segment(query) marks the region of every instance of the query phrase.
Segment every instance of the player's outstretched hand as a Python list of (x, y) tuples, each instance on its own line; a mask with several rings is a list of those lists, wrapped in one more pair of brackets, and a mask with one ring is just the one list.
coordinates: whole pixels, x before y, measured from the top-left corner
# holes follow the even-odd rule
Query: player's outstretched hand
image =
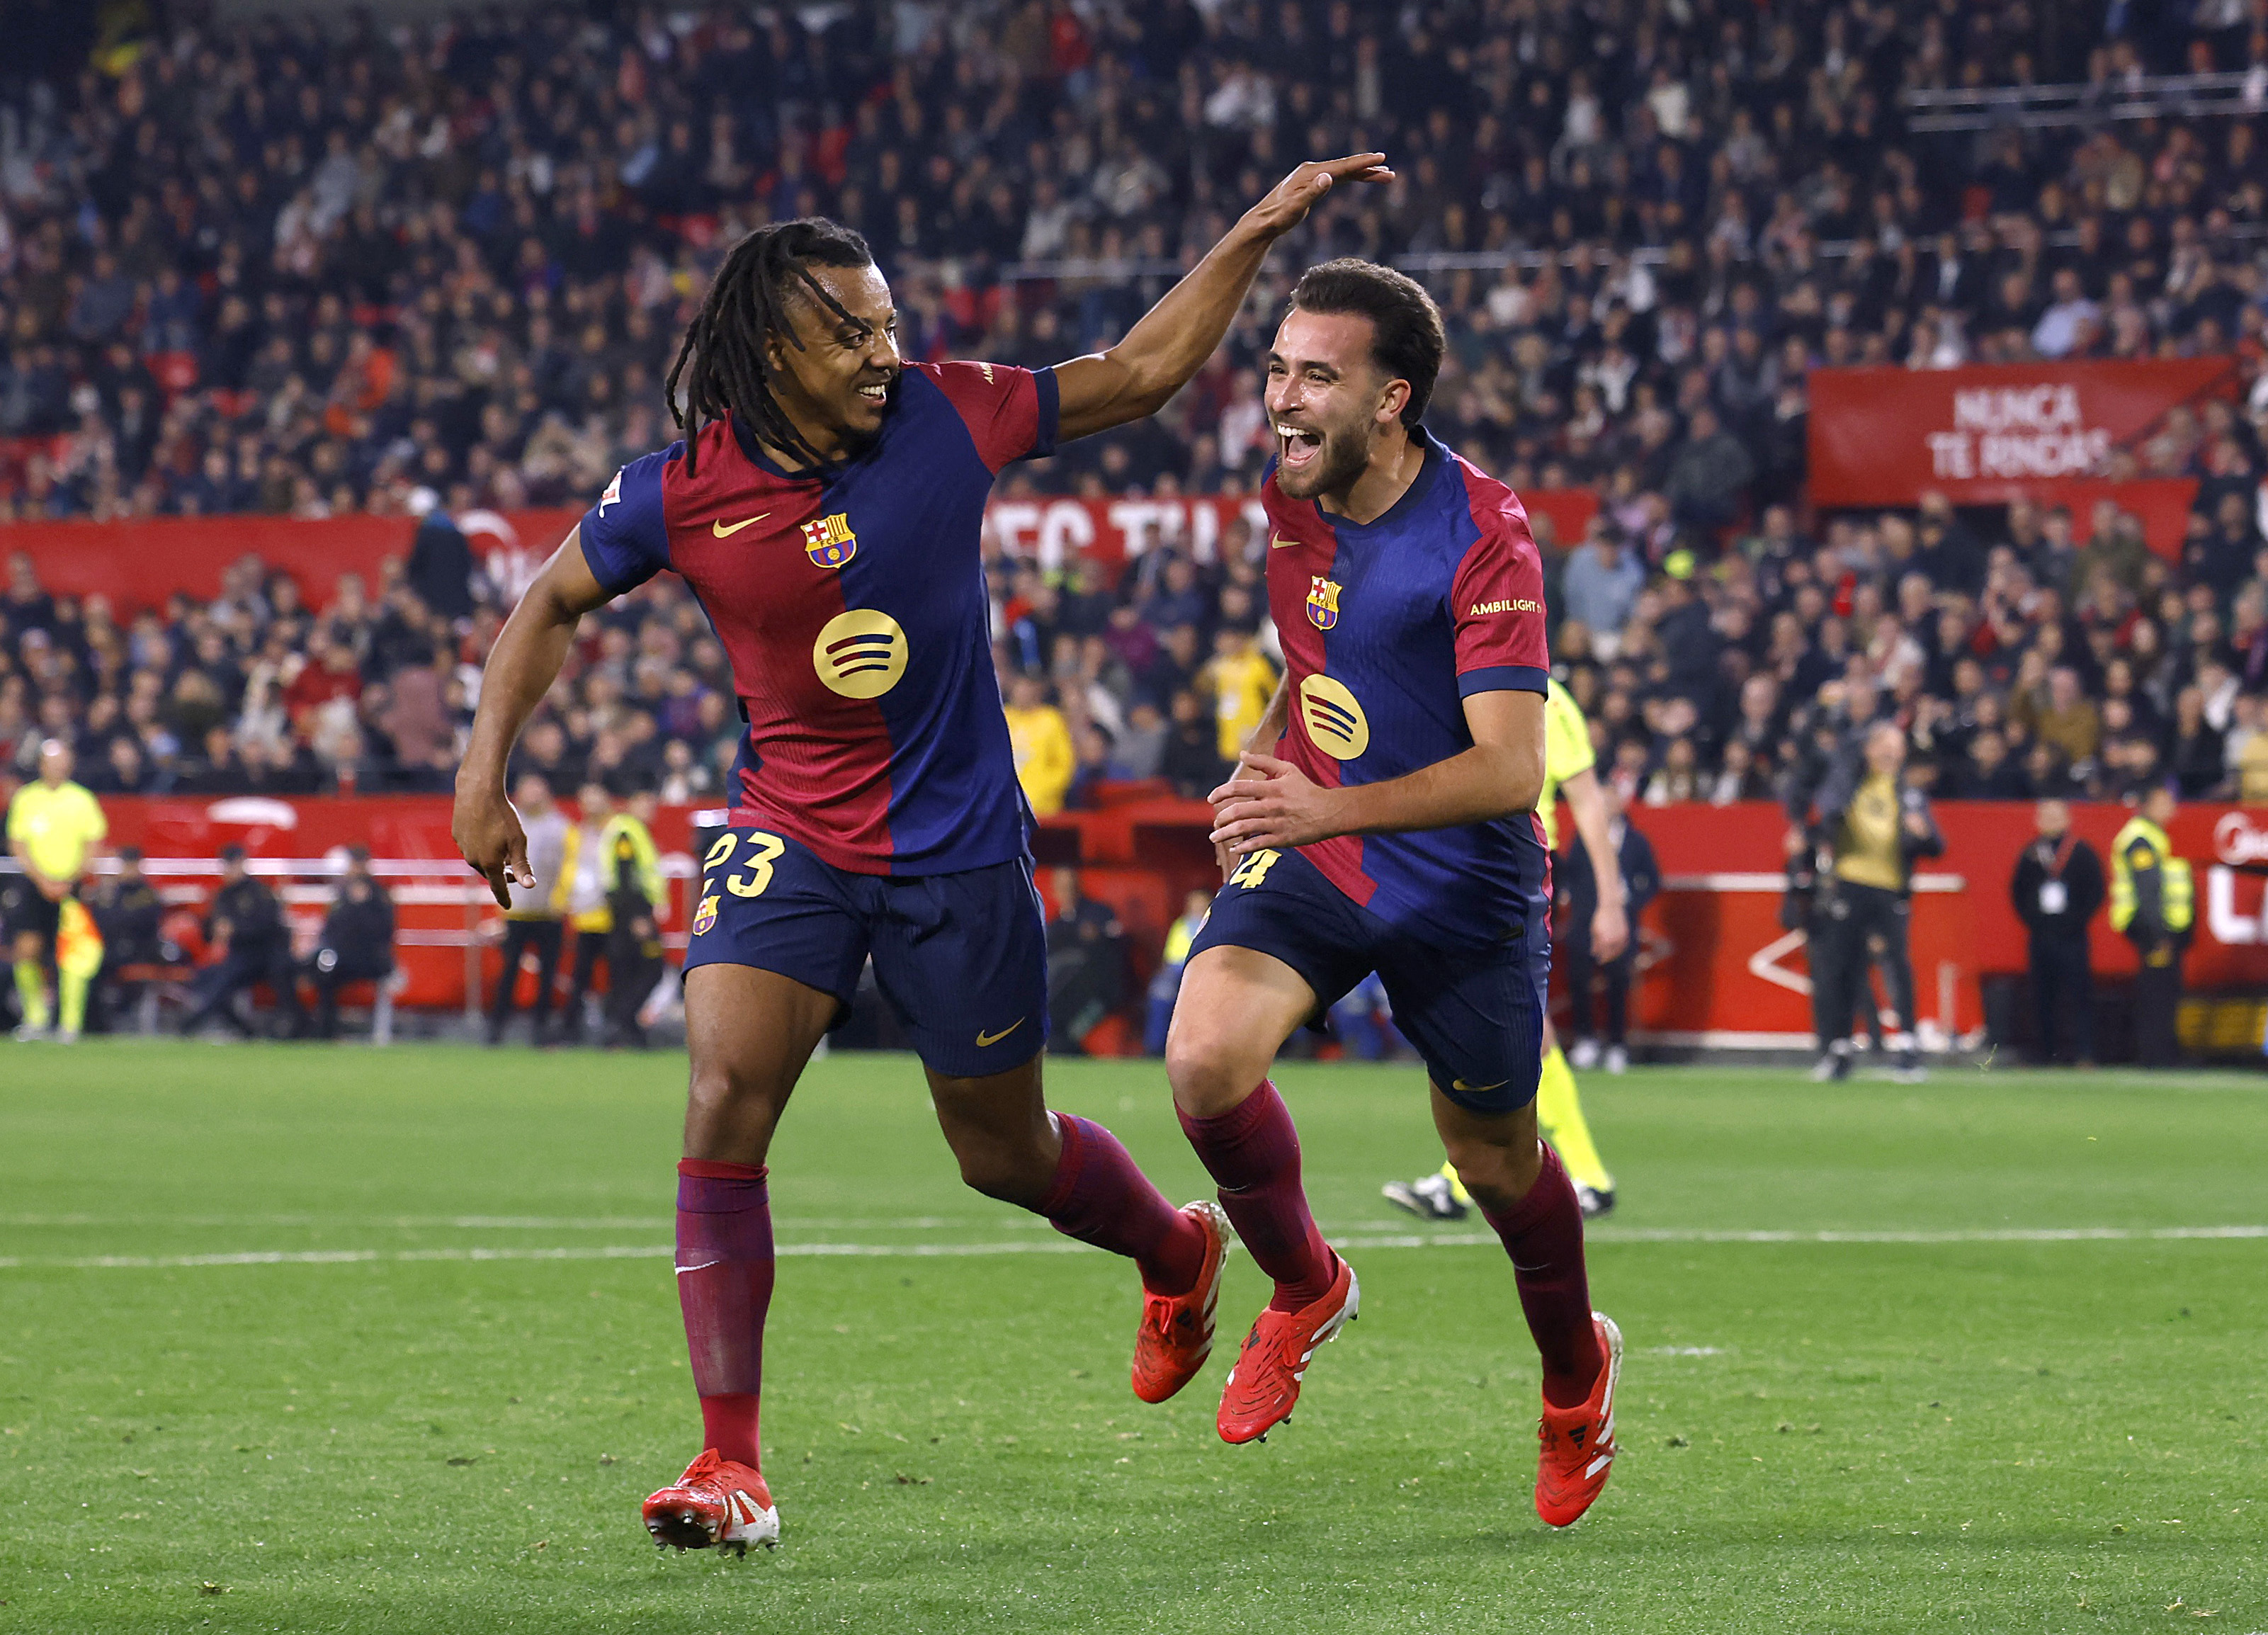
[(1300, 223), (1314, 204), (1341, 181), (1384, 182), (1395, 177), (1383, 152), (1370, 152), (1325, 161), (1308, 161), (1299, 166), (1248, 211), (1246, 220), (1272, 239)]
[(510, 886), (533, 887), (535, 880), (527, 858), (526, 836), (517, 812), (500, 789), (482, 792), (460, 787), (457, 792), (453, 818), (453, 836), (466, 861), (485, 879), (499, 908), (511, 909)]
[(1293, 764), (1249, 749), (1241, 756), (1236, 776), (1211, 792), (1215, 821), (1210, 838), (1234, 858), (1263, 850), (1292, 848), (1344, 832), (1338, 820), (1343, 792), (1317, 785)]

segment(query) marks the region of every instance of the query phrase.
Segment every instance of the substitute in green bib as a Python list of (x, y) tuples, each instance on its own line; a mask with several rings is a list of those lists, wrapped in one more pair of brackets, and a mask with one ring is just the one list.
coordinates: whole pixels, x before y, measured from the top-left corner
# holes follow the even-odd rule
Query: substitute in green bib
[(2175, 854), (2167, 829), (2177, 807), (2171, 789), (2162, 786), (2148, 792), (2139, 814), (2122, 828), (2113, 842), (2110, 917), (2110, 926), (2133, 942), (2141, 961), (2133, 994), (2138, 1058), (2144, 1066), (2176, 1066), (2180, 1059), (2176, 1024), (2182, 987), (2182, 963), (2194, 924), (2194, 890), (2191, 864)]

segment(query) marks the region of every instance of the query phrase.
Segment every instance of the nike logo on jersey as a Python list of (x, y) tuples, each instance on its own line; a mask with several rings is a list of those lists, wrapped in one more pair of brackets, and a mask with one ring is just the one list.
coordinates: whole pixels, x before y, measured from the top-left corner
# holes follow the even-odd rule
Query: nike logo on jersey
[(1296, 545), (1298, 541), (1278, 536), (1272, 536), (1270, 541), (1270, 549), (1282, 549)]
[(976, 1042), (978, 1048), (986, 1048), (999, 1042), (1016, 1031), (1027, 1019), (1020, 1018), (1007, 1027), (996, 1033), (988, 1033), (981, 1031), (976, 1035)]
[(720, 539), (727, 537), (762, 519), (770, 513), (759, 513), (758, 515), (728, 526), (722, 519), (712, 521), (712, 530), (714, 536)]

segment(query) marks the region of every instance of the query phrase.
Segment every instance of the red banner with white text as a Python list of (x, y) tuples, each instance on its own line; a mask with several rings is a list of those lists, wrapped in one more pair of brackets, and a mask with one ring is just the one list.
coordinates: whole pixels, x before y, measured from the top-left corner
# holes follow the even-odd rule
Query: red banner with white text
[[(0, 552), (28, 551), (42, 584), (54, 594), (107, 596), (118, 609), (158, 605), (177, 590), (202, 600), (217, 594), (224, 570), (249, 554), (297, 580), (304, 598), (319, 608), (331, 600), (342, 575), (356, 574), (373, 591), (386, 559), (408, 556), (416, 524), (409, 518), (358, 515), (311, 520), (249, 515), (201, 519), (167, 518), (119, 522), (34, 521), (0, 527)], [(997, 498), (988, 505), (985, 531), (1002, 550), (1035, 559), (1051, 571), (1084, 555), (1097, 561), (1111, 578), (1149, 551), (1169, 547), (1211, 563), (1240, 527), (1264, 534), (1267, 522), (1256, 497), (1190, 497), (1149, 499), (1067, 497)], [(582, 514), (578, 509), (474, 512), (457, 518), (489, 577), (514, 598)], [(1567, 544), (1580, 542), (1598, 500), (1589, 490), (1539, 490), (1522, 497), (1539, 528)]]
[(2133, 447), (2174, 408), (2235, 391), (2236, 359), (2223, 357), (1996, 365), (1920, 371), (1893, 367), (1813, 370), (1808, 377), (1810, 497), (1818, 507), (1911, 505), (1925, 491), (1940, 491), (1956, 504), (1992, 504), (2041, 493), (2042, 485), (2105, 476), (2114, 451)]

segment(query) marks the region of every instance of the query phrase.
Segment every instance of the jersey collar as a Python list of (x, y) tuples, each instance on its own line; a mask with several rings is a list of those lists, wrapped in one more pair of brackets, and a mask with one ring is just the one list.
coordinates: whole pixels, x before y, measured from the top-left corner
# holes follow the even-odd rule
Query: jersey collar
[(1320, 522), (1344, 535), (1351, 531), (1358, 536), (1398, 527), (1425, 503), (1431, 492), (1453, 461), (1449, 450), (1421, 425), (1417, 429), (1423, 453), (1421, 469), (1401, 497), (1384, 512), (1368, 523), (1359, 523), (1344, 515), (1323, 511), (1318, 499), (1307, 501)]

